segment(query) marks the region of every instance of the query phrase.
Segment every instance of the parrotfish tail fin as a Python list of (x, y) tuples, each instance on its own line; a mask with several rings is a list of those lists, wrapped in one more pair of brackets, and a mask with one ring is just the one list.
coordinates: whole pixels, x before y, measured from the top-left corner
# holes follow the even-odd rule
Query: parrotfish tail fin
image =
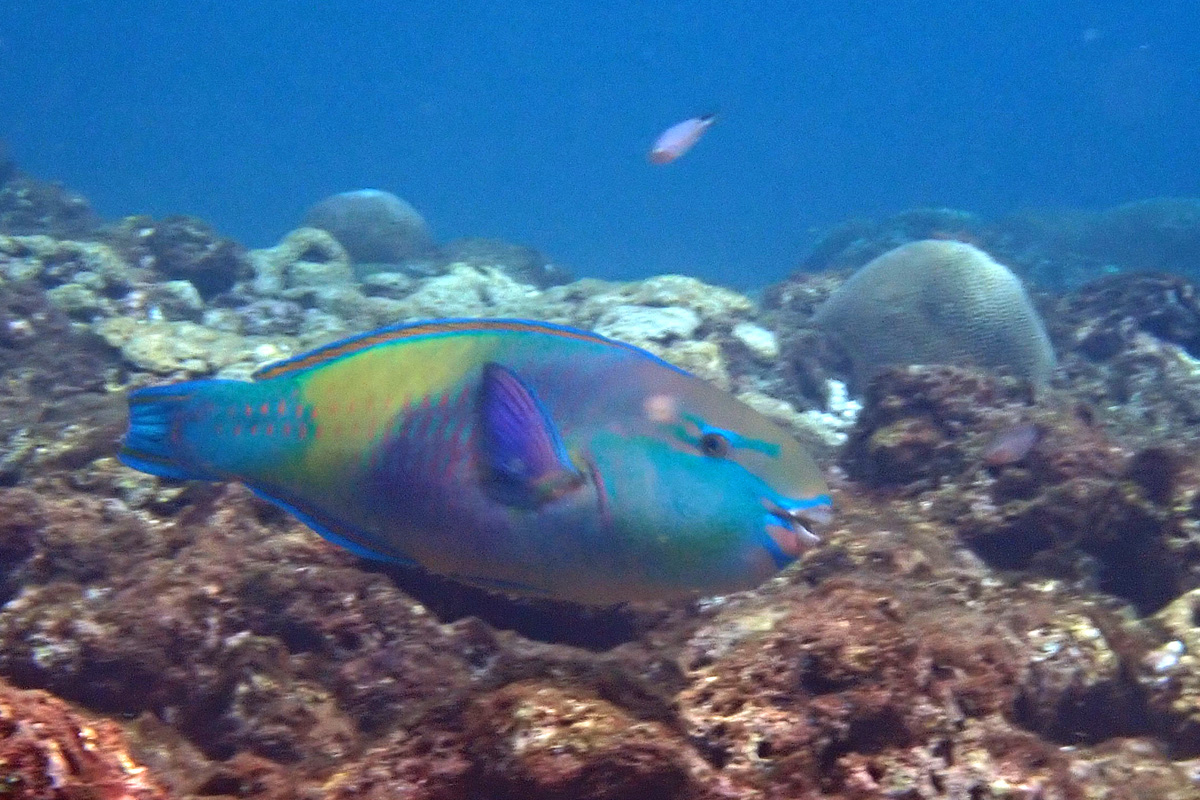
[(129, 467), (161, 477), (175, 479), (218, 480), (221, 475), (190, 463), (180, 431), (181, 415), (195, 396), (216, 381), (193, 381), (169, 385), (145, 388), (134, 391), (129, 398), (130, 425), (118, 454), (118, 459)]

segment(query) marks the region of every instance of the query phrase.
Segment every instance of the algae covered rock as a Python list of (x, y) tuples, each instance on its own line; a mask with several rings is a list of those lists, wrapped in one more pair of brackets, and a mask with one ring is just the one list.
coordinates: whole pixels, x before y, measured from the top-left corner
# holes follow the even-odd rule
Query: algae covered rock
[(108, 241), (130, 262), (152, 269), (167, 280), (187, 280), (205, 297), (211, 297), (229, 290), (239, 280), (250, 277), (251, 267), (246, 249), (234, 240), (219, 235), (209, 224), (198, 218), (175, 214), (158, 221), (145, 216), (128, 217), (107, 234)]
[(77, 283), (68, 283), (48, 290), (46, 294), (48, 301), (65, 313), (71, 316), (89, 320), (101, 312), (105, 306), (105, 302), (96, 292), (84, 285)]
[(536, 317), (542, 294), (535, 287), (517, 281), (495, 268), (476, 268), (464, 265), (454, 265), (447, 274), (422, 281), (416, 290), (402, 298), (397, 309), (409, 319), (470, 316), (496, 317), (501, 316)]
[(640, 306), (620, 305), (615, 306), (603, 315), (593, 328), (595, 332), (608, 337), (641, 346), (648, 342), (662, 343), (693, 337), (701, 323), (699, 315), (691, 309), (674, 307), (654, 308)]
[(1041, 320), (1016, 276), (981, 250), (957, 241), (927, 240), (903, 245), (883, 254), (860, 269), (819, 308), (813, 321), (848, 351), (859, 387), (887, 367), (914, 364), (964, 364), (1004, 368), (1041, 386), (1048, 382), (1056, 359)]
[(735, 318), (750, 314), (754, 309), (754, 303), (749, 298), (733, 290), (708, 284), (690, 276), (674, 275), (659, 275), (639, 281), (622, 284), (611, 284), (578, 282), (588, 289), (578, 309), (582, 325), (591, 325), (615, 306), (626, 305), (665, 308), (689, 309), (706, 321), (732, 324)]
[(778, 340), (773, 332), (756, 324), (745, 322), (739, 322), (731, 329), (731, 335), (752, 357), (761, 362), (766, 363), (774, 362), (779, 356), (780, 351)]
[(4, 772), (0, 778), (0, 796), (15, 798), (110, 798), (124, 800), (168, 800), (171, 796), (135, 757), (127, 737), (116, 722), (77, 710), (61, 700), (41, 691), (23, 691), (0, 681), (0, 763)]
[(427, 223), (413, 206), (391, 193), (370, 189), (362, 189), (333, 195), (319, 202), (309, 209), (304, 219), (304, 226), (326, 230), (343, 246), (355, 264), (395, 264), (428, 251), (434, 246)]
[(300, 228), (288, 233), (275, 247), (251, 251), (250, 256), (255, 273), (253, 288), (257, 294), (265, 296), (277, 295), (287, 289), (332, 283), (350, 284), (354, 277), (349, 255), (339, 242), (327, 232), (314, 228)]
[(114, 292), (125, 289), (137, 281), (138, 269), (130, 264), (112, 247), (101, 243), (54, 239), (43, 235), (0, 237), (0, 272), (11, 281), (36, 280), (46, 286), (54, 286), (74, 282), (85, 284), (92, 289)]
[(94, 330), (110, 345), (120, 350), (123, 360), (136, 368), (162, 375), (181, 373), (192, 375), (205, 375), (240, 362), (251, 364), (279, 357), (281, 353), (274, 347), (249, 340), (232, 333), (211, 329), (190, 321), (160, 322), (140, 322), (122, 316), (97, 322)]
[(551, 261), (543, 254), (534, 248), (497, 239), (482, 237), (463, 237), (446, 243), (441, 249), (442, 256), (448, 264), (464, 264), (475, 267), (490, 267), (499, 269), (518, 281), (543, 288), (570, 282), (571, 276), (565, 269)]
[(640, 721), (604, 700), (537, 684), (513, 684), (478, 702), (472, 712), (470, 755), (485, 769), (485, 783), (502, 790), (505, 796), (615, 800), (638, 797), (673, 798), (691, 796), (700, 787), (691, 785), (693, 772), (704, 774), (711, 771), (680, 737), (661, 724)]
[(0, 185), (0, 232), (18, 235), (47, 234), (57, 236), (78, 236), (94, 229), (99, 221), (85, 197), (58, 184), (41, 181), (17, 173)]
[[(689, 684), (678, 696), (679, 719), (691, 741), (721, 767), (721, 774), (749, 797), (795, 797), (900, 798), (1037, 796), (992, 792), (1002, 774), (1014, 785), (1054, 787), (1049, 796), (1069, 796), (1071, 780), (1049, 768), (1053, 747), (1037, 748), (1033, 736), (1006, 729), (1000, 718), (1011, 701), (1018, 653), (1005, 634), (944, 599), (922, 598), (920, 593), (890, 594), (883, 586), (831, 580), (802, 595), (794, 587), (721, 610), (692, 636), (680, 660)], [(1041, 749), (1038, 760), (1014, 758), (1017, 749)]]

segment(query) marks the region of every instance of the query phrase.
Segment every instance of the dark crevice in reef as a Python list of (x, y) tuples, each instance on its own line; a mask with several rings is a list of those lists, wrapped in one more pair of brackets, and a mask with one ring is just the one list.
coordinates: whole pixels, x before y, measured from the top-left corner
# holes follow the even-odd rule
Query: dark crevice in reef
[(477, 617), (497, 629), (514, 631), (529, 639), (552, 644), (563, 644), (595, 651), (604, 651), (637, 639), (647, 624), (646, 613), (629, 606), (589, 607), (562, 602), (510, 597), (459, 583), (414, 568), (376, 566), (390, 576), (404, 592), (418, 600), (444, 623), (452, 622), (468, 617)]

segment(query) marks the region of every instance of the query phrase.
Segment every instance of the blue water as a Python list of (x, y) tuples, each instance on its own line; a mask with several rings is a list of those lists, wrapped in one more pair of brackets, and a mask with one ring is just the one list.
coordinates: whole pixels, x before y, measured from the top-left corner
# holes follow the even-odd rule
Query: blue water
[[(366, 186), (394, 191), (422, 210), (440, 239), (483, 234), (531, 244), (581, 273), (619, 278), (674, 270), (739, 284), (760, 284), (789, 271), (817, 230), (853, 216), (880, 216), (917, 205), (948, 205), (992, 215), (1027, 206), (1097, 207), (1155, 195), (1200, 195), (1200, 3), (1190, 0), (1123, 2), (878, 2), (799, 3), (794, 0), (686, 2), (506, 2), (276, 4), (189, 2), (10, 2), (0, 5), (0, 134), (26, 171), (78, 188), (104, 215), (193, 213), (252, 246), (268, 244), (296, 224), (307, 206), (328, 193)], [(662, 168), (647, 164), (644, 154), (657, 132), (680, 118), (719, 111), (721, 120), (684, 159)]]

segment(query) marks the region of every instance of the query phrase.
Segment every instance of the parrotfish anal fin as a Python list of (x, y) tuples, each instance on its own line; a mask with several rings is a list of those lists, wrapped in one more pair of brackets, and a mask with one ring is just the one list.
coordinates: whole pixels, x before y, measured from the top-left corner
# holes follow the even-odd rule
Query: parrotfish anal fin
[(455, 573), (448, 576), (455, 581), (492, 592), (497, 592), (510, 595), (541, 596), (548, 596), (552, 593), (547, 590), (524, 583)]
[(478, 408), (481, 455), (497, 498), (505, 504), (534, 509), (583, 485), (584, 477), (571, 463), (555, 425), (533, 391), (516, 373), (501, 365), (490, 362), (483, 366)]
[(368, 533), (357, 528), (332, 519), (323, 513), (307, 506), (300, 501), (282, 499), (283, 493), (276, 490), (250, 484), (245, 484), (255, 495), (277, 506), (295, 517), (329, 541), (361, 557), (409, 566), (420, 566), (417, 561), (403, 554), (385, 552), (372, 546), (371, 537)]

